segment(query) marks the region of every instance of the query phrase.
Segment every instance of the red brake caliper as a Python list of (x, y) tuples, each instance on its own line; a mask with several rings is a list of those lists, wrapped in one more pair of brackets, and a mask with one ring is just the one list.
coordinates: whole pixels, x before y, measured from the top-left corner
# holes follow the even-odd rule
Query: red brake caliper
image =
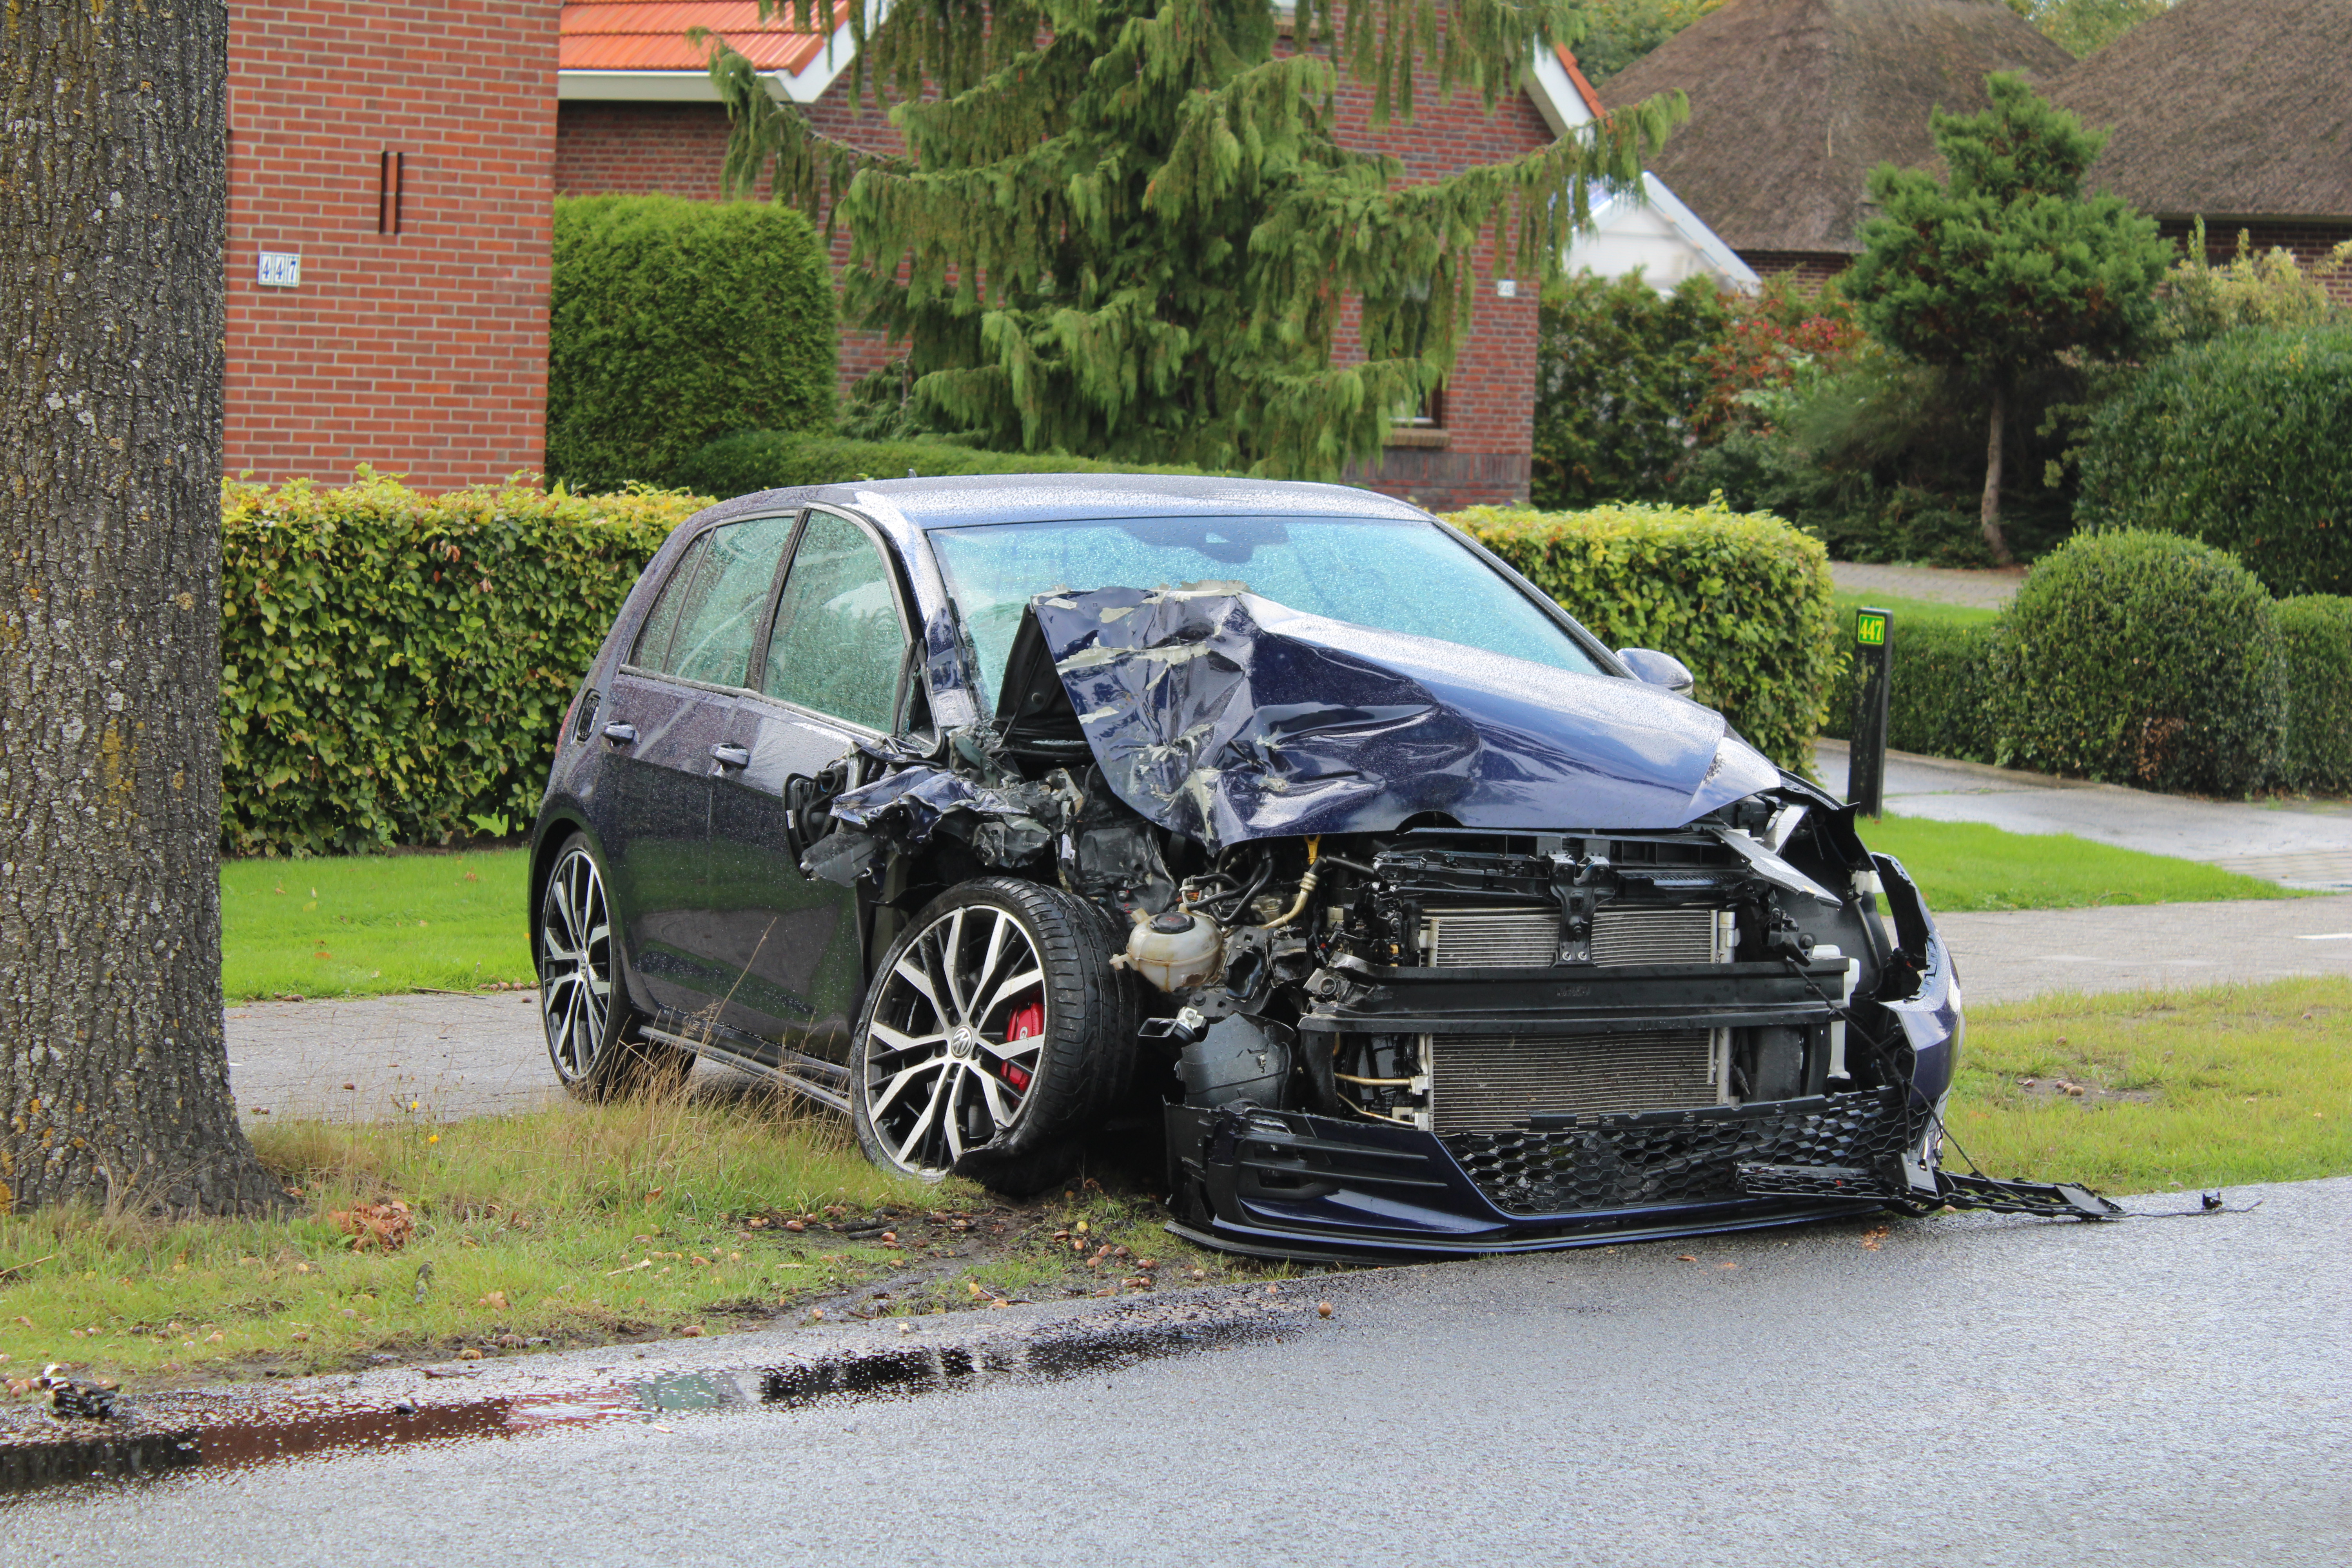
[[(1044, 1013), (1041, 1002), (1034, 1002), (1013, 1012), (1008, 1020), (1006, 1040), (1008, 1044), (1043, 1034)], [(1024, 1068), (1008, 1060), (1003, 1064), (1003, 1076), (1016, 1090), (1025, 1092), (1032, 1080), (1032, 1074)]]

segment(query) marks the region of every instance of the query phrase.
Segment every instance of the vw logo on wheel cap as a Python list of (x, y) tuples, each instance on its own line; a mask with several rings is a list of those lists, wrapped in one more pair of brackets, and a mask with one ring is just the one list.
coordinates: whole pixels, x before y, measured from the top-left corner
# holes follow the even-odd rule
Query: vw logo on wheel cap
[(975, 1055), (980, 1043), (978, 1034), (968, 1026), (959, 1025), (950, 1030), (948, 1041), (950, 1055), (961, 1058), (967, 1058)]

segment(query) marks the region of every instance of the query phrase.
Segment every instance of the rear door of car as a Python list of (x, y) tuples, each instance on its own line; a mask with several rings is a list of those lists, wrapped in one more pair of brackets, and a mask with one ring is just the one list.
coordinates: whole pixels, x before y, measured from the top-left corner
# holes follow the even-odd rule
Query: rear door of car
[(814, 507), (805, 514), (754, 676), (757, 690), (738, 702), (730, 738), (748, 760), (717, 783), (713, 806), (711, 912), (735, 974), (719, 1020), (730, 1027), (831, 1062), (844, 1062), (865, 982), (856, 898), (848, 889), (803, 877), (785, 842), (782, 792), (791, 774), (814, 775), (863, 738), (879, 737), (898, 726), (908, 695), (910, 617), (888, 545), (866, 525), (845, 514)]
[(726, 975), (711, 963), (709, 831), (714, 781), (727, 767), (729, 731), (793, 519), (789, 516), (732, 522), (713, 530), (683, 556), (614, 683), (601, 716), (615, 797), (608, 815), (606, 856), (631, 966), (656, 1005), (688, 1015), (705, 1012), (723, 991)]

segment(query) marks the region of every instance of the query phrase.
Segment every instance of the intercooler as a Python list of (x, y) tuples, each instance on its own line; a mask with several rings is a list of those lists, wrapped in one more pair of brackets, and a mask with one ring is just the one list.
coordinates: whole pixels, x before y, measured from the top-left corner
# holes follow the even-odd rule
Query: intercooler
[(1439, 1133), (1500, 1131), (1523, 1123), (1532, 1115), (1581, 1115), (1708, 1107), (1721, 1102), (1723, 1031), (1687, 1029), (1546, 1038), (1473, 1036), (1423, 1036), (1420, 1041), (1428, 1073), (1431, 1127)]
[[(1558, 959), (1561, 922), (1557, 910), (1548, 909), (1436, 909), (1424, 911), (1420, 937), (1423, 965), (1433, 968), (1549, 967)], [(1601, 965), (1715, 963), (1729, 956), (1722, 948), (1722, 911), (1702, 908), (1648, 908), (1636, 905), (1603, 904), (1594, 915), (1591, 946), (1592, 963)]]

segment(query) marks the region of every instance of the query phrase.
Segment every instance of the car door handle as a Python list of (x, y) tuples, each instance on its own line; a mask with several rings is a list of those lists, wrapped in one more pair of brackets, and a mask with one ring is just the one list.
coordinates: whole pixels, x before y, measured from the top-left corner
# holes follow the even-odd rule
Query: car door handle
[(605, 739), (615, 745), (634, 745), (637, 740), (637, 731), (634, 726), (624, 722), (606, 722), (601, 731)]
[(734, 744), (719, 743), (710, 747), (710, 753), (722, 768), (746, 768), (752, 757), (748, 747)]

